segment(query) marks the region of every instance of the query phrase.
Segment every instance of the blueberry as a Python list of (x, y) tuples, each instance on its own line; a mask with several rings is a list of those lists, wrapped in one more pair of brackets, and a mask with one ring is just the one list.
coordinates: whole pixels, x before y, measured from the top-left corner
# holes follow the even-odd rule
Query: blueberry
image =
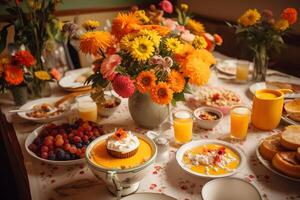
[(71, 158), (71, 157), (70, 153), (66, 152), (65, 155), (65, 160), (70, 160)]
[(72, 160), (76, 159), (76, 155), (74, 154), (70, 154), (70, 159)]
[(83, 144), (82, 146), (82, 143), (77, 143), (76, 146), (78, 148), (82, 148)]
[(50, 151), (48, 155), (48, 159), (51, 160), (56, 160), (56, 156), (54, 152), (52, 151)]
[(37, 139), (36, 137), (33, 143), (38, 146), (40, 146), (42, 143), (43, 142), (41, 137), (37, 137)]
[(62, 149), (58, 149), (57, 148), (56, 153), (57, 160), (65, 160), (65, 151)]

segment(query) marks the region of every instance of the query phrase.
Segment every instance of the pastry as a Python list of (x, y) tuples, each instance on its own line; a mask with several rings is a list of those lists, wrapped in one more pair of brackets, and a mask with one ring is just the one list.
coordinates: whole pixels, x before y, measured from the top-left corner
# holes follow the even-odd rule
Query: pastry
[(127, 158), (131, 157), (137, 153), (140, 143), (138, 137), (131, 133), (132, 132), (127, 132), (122, 129), (118, 129), (113, 135), (107, 138), (106, 143), (106, 147), (107, 151), (112, 157), (119, 158)]
[(300, 147), (300, 126), (294, 125), (290, 126), (289, 125), (281, 135), (280, 144), (284, 147), (290, 150), (297, 150), (298, 147)]
[(289, 176), (297, 178), (300, 178), (300, 163), (296, 158), (296, 152), (278, 152), (280, 153), (276, 153), (276, 154), (272, 160), (272, 165), (279, 171)]
[(280, 141), (281, 137), (280, 134), (276, 134), (266, 138), (264, 140), (261, 144), (259, 148), (259, 151), (263, 158), (267, 160), (271, 161), (277, 152), (284, 151), (284, 148), (281, 146)]

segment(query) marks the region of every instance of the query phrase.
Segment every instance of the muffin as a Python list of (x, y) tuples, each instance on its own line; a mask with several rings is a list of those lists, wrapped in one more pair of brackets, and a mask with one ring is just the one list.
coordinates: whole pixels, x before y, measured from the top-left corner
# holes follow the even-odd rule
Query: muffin
[(118, 129), (113, 135), (107, 138), (106, 143), (106, 149), (109, 154), (113, 157), (118, 158), (128, 158), (133, 156), (137, 153), (140, 143), (138, 137), (137, 137), (133, 134), (131, 132), (127, 132), (122, 129)]

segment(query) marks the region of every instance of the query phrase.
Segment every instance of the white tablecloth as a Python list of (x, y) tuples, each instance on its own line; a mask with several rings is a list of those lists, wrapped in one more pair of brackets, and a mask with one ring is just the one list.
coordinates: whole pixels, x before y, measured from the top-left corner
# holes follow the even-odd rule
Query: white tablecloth
[[(83, 199), (96, 200), (103, 199), (107, 200), (112, 199), (116, 199), (105, 187), (105, 185), (94, 177), (86, 165), (72, 166), (67, 167), (63, 166), (53, 166), (42, 163), (29, 156), (25, 150), (24, 143), (27, 135), (35, 128), (40, 125), (24, 121), (15, 115), (11, 116), (6, 112), (13, 107), (7, 104), (1, 104), (2, 112), (6, 113), (8, 120), (12, 121), (22, 150), (24, 157), (30, 185), (31, 194), (33, 200), (56, 200), (60, 199), (67, 200), (79, 200)], [(250, 126), (247, 141), (242, 143), (237, 144), (245, 153), (247, 160), (246, 166), (234, 177), (239, 177), (247, 180), (256, 185), (261, 192), (264, 199), (273, 200), (285, 200), (300, 199), (300, 183), (290, 181), (276, 175), (266, 169), (258, 160), (255, 154), (258, 142), (262, 138), (272, 133), (256, 130)], [(181, 200), (186, 200), (201, 199), (200, 191), (203, 186), (208, 180), (195, 177), (184, 172), (177, 164), (175, 158), (176, 148), (171, 146), (169, 160), (164, 163), (156, 163), (153, 169), (141, 183), (138, 192), (149, 192), (164, 193)], [(112, 116), (106, 119), (100, 120), (106, 130), (110, 130), (114, 127), (124, 127), (131, 130), (136, 130), (142, 132), (147, 131), (138, 127), (131, 118), (129, 113), (126, 99), (123, 99), (122, 104)], [(218, 79), (214, 71), (208, 85), (213, 86), (226, 88), (234, 91), (240, 95), (244, 103), (250, 105), (251, 101), (251, 97), (248, 90), (249, 84), (240, 84), (232, 83)], [(194, 127), (194, 139), (209, 138), (219, 138), (229, 133), (229, 119), (227, 115), (218, 126), (214, 130), (208, 131)], [(272, 77), (276, 80), (295, 82), (300, 80), (295, 78)], [(62, 95), (62, 92), (55, 88), (54, 95)], [(172, 130), (165, 132), (170, 137), (172, 137)], [(226, 58), (225, 56), (215, 53), (218, 58)], [(283, 123), (280, 127), (272, 132), (276, 132), (283, 128)]]

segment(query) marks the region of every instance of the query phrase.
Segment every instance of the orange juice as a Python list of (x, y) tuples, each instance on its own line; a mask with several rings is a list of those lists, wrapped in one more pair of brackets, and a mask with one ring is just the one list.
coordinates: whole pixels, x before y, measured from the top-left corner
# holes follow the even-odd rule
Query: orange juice
[(187, 111), (179, 111), (174, 114), (174, 116), (173, 125), (175, 138), (175, 142), (181, 144), (188, 142), (192, 139), (192, 135), (193, 121), (191, 113)]
[(91, 101), (79, 101), (78, 104), (79, 117), (83, 120), (88, 121), (97, 121), (97, 106), (95, 102)]
[(249, 109), (245, 107), (240, 106), (232, 109), (230, 113), (231, 123), (231, 136), (238, 139), (245, 140), (247, 135), (248, 126), (250, 118), (250, 111)]
[(249, 67), (249, 63), (247, 62), (239, 62), (237, 63), (236, 72), (236, 80), (239, 81), (246, 82), (248, 79)]

